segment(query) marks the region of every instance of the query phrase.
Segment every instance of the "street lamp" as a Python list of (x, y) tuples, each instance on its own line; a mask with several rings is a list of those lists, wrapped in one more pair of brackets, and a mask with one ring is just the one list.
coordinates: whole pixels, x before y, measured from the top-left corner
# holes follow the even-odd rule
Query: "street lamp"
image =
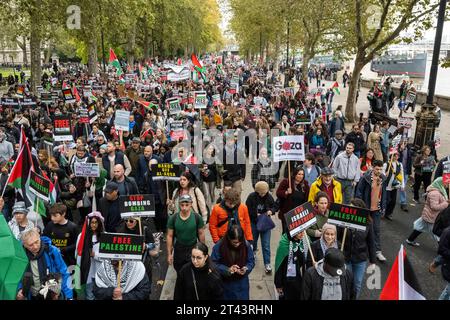
[(428, 93), (426, 103), (422, 105), (421, 110), (416, 113), (417, 125), (415, 135), (414, 144), (417, 149), (426, 144), (430, 141), (434, 140), (435, 130), (439, 122), (438, 117), (435, 111), (436, 107), (433, 103), (435, 91), (437, 76), (443, 28), (445, 17), (445, 12), (447, 0), (440, 0), (436, 32), (434, 44), (433, 54), (428, 87)]

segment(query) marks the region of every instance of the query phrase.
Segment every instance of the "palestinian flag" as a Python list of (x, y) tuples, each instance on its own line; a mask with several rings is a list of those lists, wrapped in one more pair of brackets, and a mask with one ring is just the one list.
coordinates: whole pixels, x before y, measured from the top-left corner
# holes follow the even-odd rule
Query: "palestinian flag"
[(158, 109), (158, 105), (151, 102), (141, 100), (137, 100), (137, 101), (141, 106), (141, 114), (144, 115), (146, 110)]
[(28, 139), (25, 133), (22, 125), (21, 124), (21, 129), (19, 145), (19, 150), (21, 150), (23, 145), (26, 143), (27, 143)]
[(418, 280), (408, 259), (402, 244), (398, 255), (390, 272), (387, 280), (380, 295), (380, 300), (426, 300), (422, 293)]
[(340, 91), (338, 82), (336, 81), (331, 88), (335, 93), (336, 94), (340, 95)]
[(191, 59), (194, 66), (194, 69), (201, 75), (204, 82), (206, 83), (207, 81), (206, 74), (206, 70), (201, 64), (195, 54), (192, 54)]
[(25, 202), (28, 208), (31, 204), (31, 203), (26, 195), (26, 184), (29, 177), (30, 171), (33, 167), (32, 156), (29, 147), (28, 142), (25, 142), (16, 160), (9, 176), (6, 184), (16, 189), (18, 193), (22, 196), (22, 198)]
[(75, 98), (77, 102), (81, 101), (81, 98), (75, 85), (74, 83), (72, 91), (73, 95)]
[(109, 64), (116, 68), (116, 75), (120, 76), (121, 74), (122, 76), (123, 72), (119, 61), (112, 48), (110, 48)]

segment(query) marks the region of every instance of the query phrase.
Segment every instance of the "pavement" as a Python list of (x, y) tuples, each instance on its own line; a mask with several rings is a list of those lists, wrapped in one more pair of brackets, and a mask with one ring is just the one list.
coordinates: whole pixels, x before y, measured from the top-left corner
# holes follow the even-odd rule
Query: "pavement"
[[(407, 193), (409, 212), (402, 212), (398, 204), (393, 215), (393, 221), (381, 220), (382, 244), (383, 253), (388, 260), (384, 263), (377, 263), (378, 268), (371, 274), (366, 274), (359, 300), (377, 300), (402, 243), (403, 244), (423, 291), (424, 296), (430, 300), (437, 299), (445, 286), (444, 282), (439, 269), (434, 275), (429, 273), (428, 266), (435, 256), (437, 251), (437, 243), (427, 234), (422, 234), (417, 241), (421, 243), (421, 247), (412, 247), (407, 245), (405, 241), (412, 229), (413, 222), (420, 216), (423, 208), (423, 199), (421, 204), (415, 204), (412, 200), (412, 184), (408, 182)], [(256, 265), (250, 275), (250, 300), (272, 300), (276, 298), (272, 275), (265, 274), (261, 250), (259, 249), (256, 255)], [(438, 131), (441, 139), (441, 146), (437, 150), (439, 158), (450, 154), (450, 130), (442, 128), (445, 123), (450, 123), (450, 112), (442, 111), (441, 127)], [(172, 300), (176, 277), (175, 270), (170, 266), (167, 271), (160, 298), (162, 300)], [(272, 268), (274, 268), (275, 256), (281, 234), (281, 221), (277, 218), (273, 218), (276, 225), (271, 234), (271, 258)], [(357, 114), (363, 112), (367, 114), (369, 107), (366, 97), (368, 92), (368, 88), (361, 88), (357, 108)], [(341, 94), (335, 96), (333, 106), (334, 110), (339, 104), (345, 106), (348, 88), (340, 87)], [(242, 202), (246, 200), (247, 196), (253, 191), (249, 178), (243, 184)], [(207, 235), (207, 245), (211, 250), (213, 243), (208, 230)], [(392, 117), (398, 116), (399, 110), (394, 110), (390, 113)], [(330, 87), (333, 82), (325, 81), (326, 87)], [(250, 177), (250, 166), (247, 166), (247, 176)], [(345, 126), (350, 130), (351, 124)], [(315, 87), (314, 81), (311, 86)], [(415, 120), (413, 128), (415, 130)], [(406, 115), (414, 115), (410, 113)]]

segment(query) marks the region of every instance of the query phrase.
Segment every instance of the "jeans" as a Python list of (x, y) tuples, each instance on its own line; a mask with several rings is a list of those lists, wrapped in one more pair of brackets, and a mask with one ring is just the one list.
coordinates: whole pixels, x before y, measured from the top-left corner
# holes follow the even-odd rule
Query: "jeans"
[(447, 282), (447, 284), (440, 296), (438, 300), (450, 300), (450, 282)]
[(353, 180), (339, 179), (338, 177), (337, 182), (338, 180), (341, 184), (343, 197), (343, 204), (350, 204), (350, 202), (353, 197), (354, 193)]
[(371, 216), (373, 220), (374, 236), (375, 248), (377, 252), (380, 251), (381, 253), (381, 243), (380, 236), (381, 232), (380, 229), (381, 213), (378, 209), (377, 211), (371, 211)]
[(216, 181), (212, 181), (214, 182), (203, 182), (203, 186), (204, 186), (206, 202), (210, 209), (213, 205), (215, 200), (215, 195)]
[(386, 192), (387, 196), (387, 203), (386, 207), (385, 216), (389, 216), (388, 217), (392, 216), (396, 203), (397, 193), (397, 189), (394, 189)]
[(263, 257), (264, 265), (270, 264), (271, 253), (270, 250), (270, 244), (271, 230), (262, 233), (258, 232), (257, 227), (255, 223), (252, 223), (253, 245), (253, 251), (257, 251), (258, 238), (261, 237), (261, 244)]
[(425, 173), (420, 174), (422, 175), (415, 174), (414, 181), (415, 179), (414, 188), (414, 198), (415, 200), (419, 200), (419, 193), (422, 182), (423, 182), (424, 189), (426, 192), (427, 187), (431, 184), (432, 174), (431, 172), (427, 172)]
[(91, 278), (91, 283), (87, 284), (86, 283), (85, 290), (85, 296), (86, 300), (95, 300), (95, 295), (94, 297), (93, 291), (95, 279), (94, 277), (92, 280)]
[(404, 175), (403, 179), (404, 179), (405, 190), (403, 191), (399, 190), (399, 194), (400, 204), (402, 205), (406, 205), (407, 203), (406, 192), (406, 188), (408, 180), (408, 175)]
[(283, 109), (279, 108), (275, 108), (275, 114), (274, 112), (275, 118), (275, 122), (277, 122), (281, 121), (281, 118), (283, 113)]
[(351, 271), (353, 274), (354, 288), (356, 296), (357, 299), (361, 290), (362, 284), (364, 277), (366, 269), (367, 263), (367, 261), (361, 261), (363, 262), (353, 263), (351, 262), (346, 264), (347, 269)]

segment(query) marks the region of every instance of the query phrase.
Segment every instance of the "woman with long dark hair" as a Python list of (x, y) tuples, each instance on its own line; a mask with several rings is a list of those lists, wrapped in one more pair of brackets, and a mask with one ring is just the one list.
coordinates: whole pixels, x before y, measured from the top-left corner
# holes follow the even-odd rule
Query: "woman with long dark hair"
[(214, 245), (211, 257), (223, 279), (224, 283), (224, 289), (223, 300), (249, 300), (249, 275), (255, 266), (255, 262), (252, 248), (249, 242), (245, 240), (242, 228), (235, 224), (228, 228), (227, 234)]
[(360, 163), (361, 177), (363, 176), (365, 172), (371, 169), (372, 169), (372, 163), (374, 160), (378, 160), (375, 157), (375, 153), (373, 149), (369, 148), (366, 152), (364, 156), (360, 158)]
[(97, 257), (99, 250), (99, 244), (101, 235), (104, 231), (104, 219), (100, 212), (93, 212), (88, 214), (85, 220), (82, 231), (78, 237), (76, 245), (77, 265), (80, 269), (80, 279), (81, 285), (85, 285), (85, 298), (88, 300), (94, 300), (93, 288), (95, 280), (95, 275), (99, 266), (100, 266), (102, 261)]
[(305, 177), (305, 173), (303, 168), (297, 167), (293, 172), (291, 179), (291, 183), (289, 186), (289, 179), (284, 179), (280, 184), (276, 193), (278, 200), (279, 198), (280, 206), (278, 217), (282, 222), (283, 234), (287, 231), (286, 223), (284, 217), (285, 214), (296, 207), (308, 201), (309, 191), (309, 187), (307, 182), (304, 177)]
[(223, 285), (222, 280), (211, 261), (211, 260), (208, 254), (208, 247), (199, 241), (192, 249), (191, 257), (191, 261), (185, 264), (178, 273), (175, 287), (174, 300), (220, 300), (223, 296)]

